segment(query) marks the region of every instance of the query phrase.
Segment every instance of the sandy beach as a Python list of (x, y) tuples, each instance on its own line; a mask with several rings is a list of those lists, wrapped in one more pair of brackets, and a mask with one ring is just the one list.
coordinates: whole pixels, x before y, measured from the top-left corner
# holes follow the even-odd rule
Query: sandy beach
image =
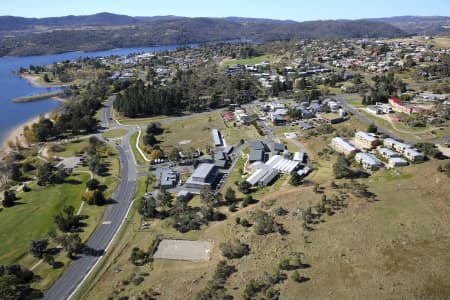
[(70, 85), (58, 84), (59, 85), (51, 84), (47, 84), (43, 83), (40, 81), (40, 77), (37, 75), (25, 74), (21, 74), (18, 76), (26, 80), (33, 86), (39, 88), (44, 88), (61, 87), (68, 86)]
[(0, 155), (2, 156), (12, 150), (10, 146), (8, 145), (12, 142), (15, 146), (16, 140), (18, 140), (20, 144), (25, 146), (26, 142), (25, 138), (23, 134), (24, 127), (28, 126), (29, 127), (33, 126), (31, 125), (39, 121), (40, 116), (37, 116), (25, 122), (14, 128), (9, 131), (3, 144), (0, 150)]
[[(14, 145), (18, 139), (20, 144), (26, 146), (27, 144), (25, 138), (23, 134), (24, 127), (28, 126), (29, 128), (33, 124), (38, 122), (41, 116), (37, 116), (30, 119), (16, 127), (10, 130), (6, 136), (5, 140), (1, 146), (0, 151), (0, 157), (1, 157), (12, 150), (9, 144), (12, 142)], [(28, 81), (32, 85), (36, 87), (56, 87), (54, 86), (48, 86), (40, 84), (39, 80), (39, 76), (27, 75), (20, 75), (20, 77)], [(56, 101), (66, 102), (66, 100), (58, 97), (54, 97)], [(52, 112), (48, 112), (45, 117), (49, 118)]]

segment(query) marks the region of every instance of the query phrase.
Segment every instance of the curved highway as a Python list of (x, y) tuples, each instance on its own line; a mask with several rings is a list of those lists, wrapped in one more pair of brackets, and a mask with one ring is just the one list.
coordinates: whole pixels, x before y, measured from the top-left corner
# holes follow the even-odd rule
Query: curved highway
[[(107, 251), (110, 244), (118, 232), (127, 214), (136, 192), (136, 167), (130, 145), (129, 141), (132, 131), (130, 130), (126, 136), (122, 139), (122, 143), (118, 145), (113, 144), (120, 153), (121, 179), (118, 189), (113, 194), (114, 203), (109, 205), (107, 208), (102, 222), (88, 240), (87, 245), (90, 248), (96, 250), (100, 253)], [(103, 256), (81, 254), (78, 259), (72, 261), (69, 267), (46, 293), (43, 299), (56, 300), (69, 299), (81, 284), (84, 278), (88, 276), (90, 272), (95, 265)], [(114, 99), (107, 101), (101, 115), (103, 126), (108, 127), (109, 123), (110, 108)]]

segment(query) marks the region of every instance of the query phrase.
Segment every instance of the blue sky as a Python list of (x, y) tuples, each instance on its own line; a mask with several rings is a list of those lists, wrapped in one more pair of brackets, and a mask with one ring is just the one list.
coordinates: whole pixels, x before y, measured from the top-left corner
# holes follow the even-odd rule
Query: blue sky
[(0, 15), (10, 15), (30, 17), (41, 17), (91, 14), (101, 12), (107, 12), (137, 16), (172, 15), (195, 17), (217, 17), (236, 16), (281, 19), (288, 19), (302, 21), (307, 20), (330, 19), (354, 19), (374, 17), (384, 17), (404, 15), (431, 15), (450, 16), (450, 0), (283, 0), (191, 0), (130, 0), (126, 1), (116, 0), (6, 0), (0, 4)]

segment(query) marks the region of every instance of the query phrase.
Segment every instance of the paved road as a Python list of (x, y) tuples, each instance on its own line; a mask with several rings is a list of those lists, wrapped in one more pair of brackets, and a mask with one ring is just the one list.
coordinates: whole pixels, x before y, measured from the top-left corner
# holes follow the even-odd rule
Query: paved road
[[(96, 250), (105, 251), (117, 233), (125, 217), (135, 195), (136, 189), (136, 168), (129, 142), (131, 131), (124, 137), (121, 145), (115, 146), (118, 150), (120, 154), (121, 172), (121, 180), (118, 189), (112, 197), (115, 202), (108, 207), (104, 216), (103, 222), (96, 230), (88, 241), (86, 246)], [(93, 256), (81, 254), (78, 259), (73, 261), (69, 267), (50, 289), (45, 294), (44, 299), (55, 300), (64, 299), (68, 299), (77, 288), (81, 282), (89, 273), (98, 260), (102, 258), (101, 256)], [(109, 115), (105, 114), (107, 122), (109, 120)], [(104, 110), (108, 109), (107, 105)], [(109, 104), (113, 104), (111, 100)]]

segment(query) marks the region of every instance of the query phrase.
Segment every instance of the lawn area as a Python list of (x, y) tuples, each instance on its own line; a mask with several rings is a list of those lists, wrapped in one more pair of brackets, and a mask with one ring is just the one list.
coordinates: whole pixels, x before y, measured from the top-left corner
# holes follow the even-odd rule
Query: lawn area
[(84, 151), (84, 150), (88, 145), (90, 140), (86, 139), (78, 139), (80, 140), (75, 140), (65, 144), (56, 145), (56, 151), (52, 151), (51, 148), (52, 150), (51, 142), (49, 145), (48, 155), (51, 156), (68, 157), (75, 156), (80, 153)]
[[(118, 157), (119, 156), (118, 152), (114, 147), (110, 145), (105, 143), (98, 153), (101, 157), (107, 166), (108, 170), (106, 176), (97, 176), (97, 178), (100, 182), (109, 188), (105, 191), (105, 197), (110, 197), (113, 192), (117, 187), (119, 181), (120, 171), (120, 167)], [(49, 150), (53, 147), (49, 146), (48, 156), (70, 157), (83, 152), (87, 147), (89, 143), (89, 139), (81, 139), (65, 144), (57, 145), (57, 150), (56, 152)], [(86, 172), (88, 171), (88, 167), (82, 166), (78, 170)]]
[(172, 119), (170, 118), (175, 118), (177, 117), (161, 116), (154, 116), (156, 117), (140, 118), (117, 118), (117, 122), (118, 120), (120, 124), (127, 125), (147, 125), (154, 122), (159, 122), (163, 120)]
[(361, 100), (353, 100), (346, 103), (350, 104), (349, 105), (355, 108), (363, 108), (366, 106), (362, 104)]
[(227, 67), (234, 64), (238, 64), (243, 65), (250, 64), (252, 65), (261, 63), (265, 61), (271, 61), (273, 57), (272, 56), (267, 54), (268, 55), (263, 55), (246, 59), (232, 59), (223, 61), (222, 64), (223, 66)]
[(213, 143), (211, 129), (215, 128), (221, 130), (226, 128), (219, 112), (212, 113), (194, 116), (188, 119), (184, 119), (170, 123), (166, 125), (163, 125), (164, 131), (163, 135), (158, 135), (156, 138), (161, 141), (160, 146), (167, 154), (173, 147), (178, 147), (184, 150), (192, 149), (190, 148), (205, 150), (208, 146), (213, 148)]
[(107, 131), (102, 134), (103, 137), (106, 138), (116, 138), (121, 137), (127, 134), (128, 131), (125, 129), (114, 129)]
[[(85, 189), (85, 183), (90, 177), (88, 174), (82, 173), (80, 174), (74, 174), (68, 178), (68, 183), (41, 187), (36, 184), (31, 185), (32, 191), (27, 193), (22, 192), (18, 194), (19, 200), (17, 205), (13, 207), (4, 209), (0, 214), (0, 238), (1, 242), (0, 253), (0, 264), (24, 263), (27, 267), (31, 267), (37, 260), (28, 255), (28, 248), (31, 240), (45, 238), (48, 231), (52, 228), (54, 215), (61, 210), (64, 205), (73, 205), (77, 210), (81, 203), (81, 197)], [(87, 219), (88, 223), (91, 223), (91, 219)], [(89, 230), (83, 235), (87, 236)]]
[(240, 125), (234, 128), (232, 123), (227, 123), (227, 128), (226, 128), (220, 131), (228, 146), (229, 145), (235, 145), (239, 143), (242, 138), (244, 141), (258, 139), (261, 137), (253, 125), (245, 126), (247, 125)]
[[(144, 159), (138, 150), (136, 146), (136, 142), (139, 134), (139, 132), (137, 131), (131, 135), (130, 140), (130, 145), (133, 152), (133, 154), (138, 164), (143, 165), (148, 164)], [(141, 144), (143, 132), (142, 134), (141, 132), (140, 143)]]

